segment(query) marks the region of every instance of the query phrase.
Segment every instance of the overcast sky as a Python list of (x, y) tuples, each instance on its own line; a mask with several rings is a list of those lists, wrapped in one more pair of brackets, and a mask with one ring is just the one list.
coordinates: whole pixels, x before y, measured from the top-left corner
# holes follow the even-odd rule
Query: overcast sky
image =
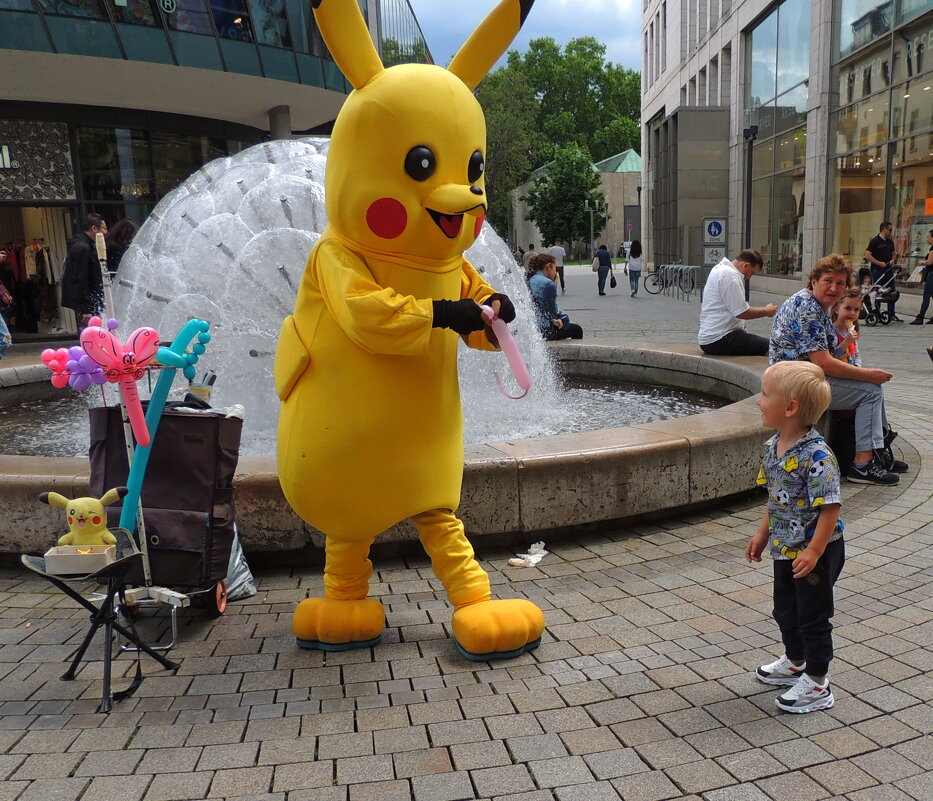
[[(549, 35), (562, 45), (574, 37), (593, 36), (606, 45), (608, 60), (640, 71), (640, 0), (536, 0), (521, 31), (511, 45), (511, 49), (525, 50), (531, 39)], [(499, 0), (409, 0), (422, 28), (428, 45), (437, 64), (445, 66), (476, 26)]]

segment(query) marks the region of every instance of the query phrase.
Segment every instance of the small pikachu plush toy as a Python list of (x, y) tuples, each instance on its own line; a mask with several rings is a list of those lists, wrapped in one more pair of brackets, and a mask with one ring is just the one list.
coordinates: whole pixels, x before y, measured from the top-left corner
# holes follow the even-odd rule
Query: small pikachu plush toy
[(463, 427), (457, 371), (457, 343), (484, 350), (497, 350), (479, 305), (486, 305), (506, 323), (515, 318), (513, 303), (487, 283), (462, 254), (477, 238), (485, 220), (485, 119), (473, 91), (517, 34), (534, 0), (500, 0), (448, 65), (404, 64), (384, 68), (356, 0), (311, 0), (316, 20), (326, 45), (353, 88), (334, 123), (325, 177), (328, 225), (309, 257), (292, 314), (285, 319), (279, 336), (274, 371), (280, 410), (277, 453), (280, 482), (288, 502), (304, 520), (325, 534), (324, 597), (304, 599), (294, 612), (293, 627), (299, 648), (333, 650), (369, 647), (382, 637), (386, 615), (380, 600), (367, 597), (372, 565), (367, 555), (377, 535), (402, 520), (411, 519), (454, 608), (451, 625), (460, 654), (477, 661), (515, 656), (538, 646), (545, 624), (542, 610), (526, 599), (492, 599), (489, 578), (477, 561), (458, 516), (463, 469)]
[(105, 507), (114, 504), (128, 493), (127, 487), (118, 487), (110, 490), (99, 499), (88, 497), (69, 499), (55, 492), (45, 492), (39, 495), (39, 500), (52, 506), (65, 509), (70, 532), (58, 539), (58, 546), (68, 546), (112, 545), (116, 543), (116, 539), (108, 529)]

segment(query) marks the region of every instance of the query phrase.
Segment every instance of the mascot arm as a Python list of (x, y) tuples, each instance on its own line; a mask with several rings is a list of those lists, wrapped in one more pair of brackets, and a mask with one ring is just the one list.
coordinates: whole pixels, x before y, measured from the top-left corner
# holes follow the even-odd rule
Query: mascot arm
[(317, 260), (318, 283), (325, 305), (340, 327), (354, 343), (367, 352), (394, 355), (421, 355), (426, 353), (432, 330), (433, 310), (431, 299), (421, 300), (398, 293), (394, 289), (377, 284), (362, 259), (336, 246), (322, 249)]
[[(496, 291), (481, 276), (478, 272), (468, 261), (464, 260), (461, 279), (461, 298), (471, 298), (481, 305)], [(489, 351), (499, 351), (498, 346), (488, 339), (487, 330), (474, 332), (463, 338), (466, 345), (471, 348)]]

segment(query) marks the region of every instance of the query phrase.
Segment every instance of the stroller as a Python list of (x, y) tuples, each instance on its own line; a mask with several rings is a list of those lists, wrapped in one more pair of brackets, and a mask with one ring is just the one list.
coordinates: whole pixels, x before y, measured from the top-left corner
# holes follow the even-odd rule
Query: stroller
[[(887, 277), (874, 283), (866, 289), (863, 285), (863, 295), (862, 300), (864, 308), (864, 321), (867, 326), (873, 327), (880, 323), (887, 326), (891, 321), (893, 313), (889, 304), (889, 311), (882, 311), (880, 307), (882, 303), (893, 304), (900, 298), (900, 293), (896, 286), (896, 271), (892, 270)], [(859, 278), (860, 282), (867, 276), (871, 275), (869, 268), (862, 268), (859, 272)]]

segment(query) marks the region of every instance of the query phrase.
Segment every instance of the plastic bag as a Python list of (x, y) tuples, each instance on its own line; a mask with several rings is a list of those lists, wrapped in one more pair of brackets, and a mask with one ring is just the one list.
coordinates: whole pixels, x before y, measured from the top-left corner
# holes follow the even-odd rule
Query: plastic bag
[(228, 572), (225, 580), (227, 587), (227, 597), (229, 601), (233, 601), (249, 597), (257, 593), (257, 588), (251, 571), (247, 563), (234, 524), (234, 537), (228, 564)]
[(533, 566), (540, 562), (548, 552), (545, 550), (543, 541), (539, 541), (529, 546), (528, 553), (517, 555), (516, 557), (509, 559), (509, 564), (513, 566)]

